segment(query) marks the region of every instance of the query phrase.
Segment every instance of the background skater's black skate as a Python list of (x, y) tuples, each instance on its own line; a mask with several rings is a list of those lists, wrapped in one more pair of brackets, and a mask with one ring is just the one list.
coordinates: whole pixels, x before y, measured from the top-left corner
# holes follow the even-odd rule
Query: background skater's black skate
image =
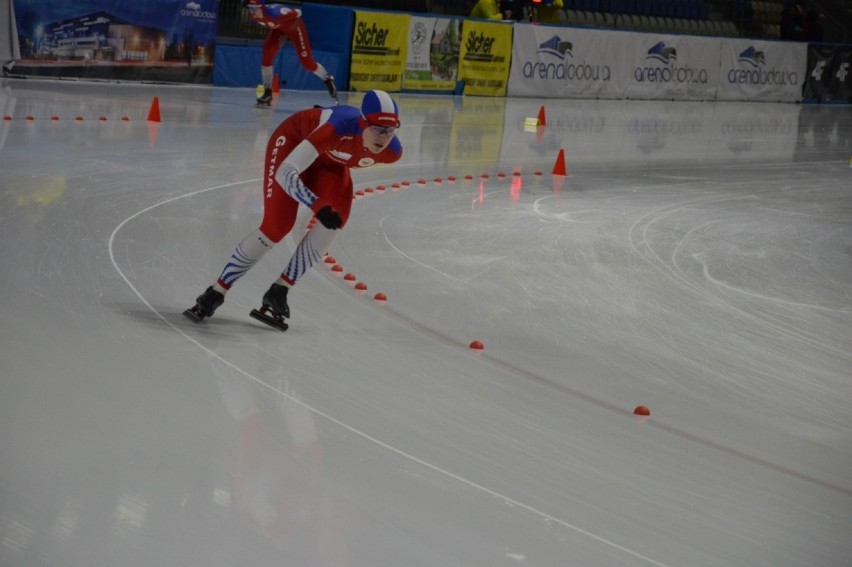
[(184, 311), (182, 315), (197, 323), (208, 317), (212, 316), (217, 308), (223, 304), (224, 300), (224, 295), (220, 292), (215, 290), (210, 285), (196, 300), (196, 305)]
[(254, 308), (250, 313), (251, 317), (281, 331), (285, 331), (289, 328), (285, 321), (290, 315), (287, 299), (288, 288), (274, 283), (264, 295), (262, 301), (262, 306), (259, 310)]
[(263, 95), (262, 95), (256, 99), (256, 106), (261, 107), (265, 107), (263, 106), (269, 107), (271, 106), (272, 96), (273, 96), (272, 89), (267, 87), (264, 91)]
[(335, 83), (334, 76), (330, 75), (322, 82), (324, 82), (328, 91), (330, 96), (336, 101), (338, 100), (338, 95), (337, 97), (338, 92)]

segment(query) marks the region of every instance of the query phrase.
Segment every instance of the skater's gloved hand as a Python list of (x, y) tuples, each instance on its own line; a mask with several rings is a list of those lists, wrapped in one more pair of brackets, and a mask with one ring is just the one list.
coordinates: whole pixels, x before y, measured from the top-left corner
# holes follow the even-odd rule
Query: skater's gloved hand
[(336, 230), (342, 227), (343, 222), (340, 216), (332, 207), (327, 205), (319, 209), (316, 213), (317, 220), (326, 228), (332, 230)]

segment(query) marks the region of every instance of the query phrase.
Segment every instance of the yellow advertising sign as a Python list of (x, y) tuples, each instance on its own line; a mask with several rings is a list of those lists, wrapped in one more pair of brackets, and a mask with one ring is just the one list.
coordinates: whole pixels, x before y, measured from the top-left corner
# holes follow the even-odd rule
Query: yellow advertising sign
[(492, 96), (505, 96), (510, 68), (512, 44), (512, 25), (474, 20), (465, 20), (463, 24), (459, 68), (459, 79), (465, 82), (464, 94)]
[(402, 79), (406, 64), (408, 32), (410, 15), (404, 14), (395, 14), (355, 10), (355, 30), (353, 36), (350, 75), (350, 88), (357, 91), (364, 91), (372, 89), (379, 89), (391, 92), (401, 91)]

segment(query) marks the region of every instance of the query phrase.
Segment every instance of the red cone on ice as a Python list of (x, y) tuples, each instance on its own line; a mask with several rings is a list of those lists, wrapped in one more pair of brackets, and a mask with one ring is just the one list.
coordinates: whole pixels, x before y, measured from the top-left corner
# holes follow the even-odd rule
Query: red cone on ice
[(541, 126), (546, 126), (545, 106), (541, 106), (538, 115), (538, 125)]
[(154, 96), (149, 112), (147, 120), (150, 122), (161, 122), (159, 103), (158, 97)]
[(567, 176), (567, 171), (565, 161), (564, 149), (560, 149), (558, 154), (557, 159), (554, 165), (552, 173), (554, 175), (558, 175)]

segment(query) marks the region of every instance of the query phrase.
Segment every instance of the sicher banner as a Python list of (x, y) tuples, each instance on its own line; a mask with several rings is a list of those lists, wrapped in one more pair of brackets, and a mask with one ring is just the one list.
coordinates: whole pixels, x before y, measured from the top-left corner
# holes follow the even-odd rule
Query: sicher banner
[(391, 92), (401, 91), (403, 74), (406, 66), (407, 46), (410, 15), (404, 14), (395, 14), (355, 10), (355, 28), (353, 36), (350, 75), (350, 89), (358, 91), (366, 91), (372, 89), (379, 89)]
[(476, 20), (465, 20), (462, 29), (462, 40), (460, 50), (459, 79), (465, 83), (464, 93), (469, 95), (506, 96), (512, 49), (512, 25)]

